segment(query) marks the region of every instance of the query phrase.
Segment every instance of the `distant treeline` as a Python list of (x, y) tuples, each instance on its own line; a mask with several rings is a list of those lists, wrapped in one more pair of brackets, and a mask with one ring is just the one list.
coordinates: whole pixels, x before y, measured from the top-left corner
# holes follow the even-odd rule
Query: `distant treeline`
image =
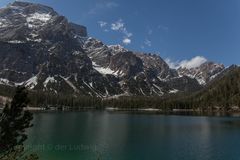
[[(28, 96), (30, 100), (30, 104), (28, 104), (32, 107), (64, 107), (87, 108), (91, 107), (96, 108), (100, 108), (104, 105), (101, 105), (102, 101), (102, 99), (96, 97), (84, 96), (76, 96), (64, 94), (56, 94), (48, 93), (41, 91), (29, 90), (28, 95)], [(15, 91), (16, 88), (14, 87), (4, 85), (0, 85), (0, 95), (2, 96), (11, 97), (14, 95)]]
[[(197, 92), (193, 93), (181, 93), (168, 95), (161, 97), (129, 96), (131, 97), (121, 97), (117, 99), (103, 99), (95, 97), (85, 96), (75, 96), (63, 94), (52, 94), (41, 91), (29, 91), (29, 97), (31, 101), (30, 105), (34, 107), (45, 107), (49, 106), (56, 107), (67, 106), (73, 108), (86, 108), (91, 107), (99, 109), (107, 107), (115, 107), (127, 109), (146, 108), (157, 108), (165, 110), (180, 109), (199, 109), (206, 110), (213, 109), (217, 107), (228, 110), (234, 106), (240, 106), (240, 71), (239, 67), (230, 71), (223, 76), (213, 81), (209, 84), (203, 89)], [(13, 94), (15, 89), (8, 86), (0, 85), (0, 95), (11, 97)]]

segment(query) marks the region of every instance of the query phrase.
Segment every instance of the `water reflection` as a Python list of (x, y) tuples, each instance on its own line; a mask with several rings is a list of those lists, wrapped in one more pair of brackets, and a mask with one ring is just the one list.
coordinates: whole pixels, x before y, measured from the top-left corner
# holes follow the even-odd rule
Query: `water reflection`
[(55, 144), (82, 145), (81, 150), (56, 150), (44, 151), (40, 154), (46, 159), (56, 159), (61, 160), (66, 159), (96, 159), (99, 153), (103, 159), (126, 160), (147, 160), (151, 159), (188, 160), (192, 159), (196, 160), (235, 159), (240, 156), (238, 149), (240, 145), (239, 137), (240, 133), (240, 118), (232, 117), (221, 117), (183, 116), (172, 115), (140, 114), (112, 113), (106, 112), (72, 112), (68, 113), (49, 113), (36, 114), (34, 120), (35, 126), (30, 131), (31, 136), (28, 143), (41, 144)]

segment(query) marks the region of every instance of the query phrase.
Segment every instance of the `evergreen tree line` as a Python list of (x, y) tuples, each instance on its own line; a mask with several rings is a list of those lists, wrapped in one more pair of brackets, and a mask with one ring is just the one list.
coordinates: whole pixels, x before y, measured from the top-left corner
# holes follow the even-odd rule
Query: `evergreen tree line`
[(228, 110), (235, 106), (240, 107), (240, 69), (239, 67), (230, 71), (225, 75), (220, 78), (215, 80), (203, 89), (194, 93), (180, 93), (173, 95), (169, 95), (161, 97), (124, 97), (117, 99), (108, 101), (106, 104), (113, 107), (128, 108), (147, 108), (145, 107), (157, 108), (165, 110), (180, 109), (193, 109), (208, 110), (212, 110), (218, 108), (225, 110)]
[[(137, 96), (121, 97), (113, 99), (102, 99), (97, 97), (83, 96), (76, 96), (65, 94), (57, 94), (48, 93), (41, 91), (30, 91), (29, 94), (30, 102), (30, 106), (37, 107), (69, 107), (73, 109), (92, 108), (101, 109), (107, 107), (114, 107), (130, 109), (145, 108), (157, 108), (165, 110), (180, 109), (213, 109), (217, 107), (222, 108), (227, 110), (234, 106), (240, 106), (240, 69), (239, 67), (230, 71), (224, 76), (215, 80), (210, 84), (203, 89), (197, 92), (193, 93), (182, 93), (166, 95), (162, 97), (156, 96), (149, 97), (143, 96)], [(0, 95), (11, 96), (14, 92), (14, 88), (9, 87), (0, 85)]]

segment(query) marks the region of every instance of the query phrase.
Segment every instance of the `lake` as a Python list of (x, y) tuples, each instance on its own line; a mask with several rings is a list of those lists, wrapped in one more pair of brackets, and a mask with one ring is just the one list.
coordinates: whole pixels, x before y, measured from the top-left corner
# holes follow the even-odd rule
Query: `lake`
[(36, 151), (42, 160), (97, 160), (98, 158), (102, 160), (193, 160), (240, 160), (240, 117), (215, 117), (193, 116), (180, 116), (168, 115), (146, 114), (112, 113), (105, 111), (90, 111), (88, 112), (66, 112), (38, 113), (34, 114), (34, 127), (29, 130), (29, 138), (27, 142), (27, 149)]

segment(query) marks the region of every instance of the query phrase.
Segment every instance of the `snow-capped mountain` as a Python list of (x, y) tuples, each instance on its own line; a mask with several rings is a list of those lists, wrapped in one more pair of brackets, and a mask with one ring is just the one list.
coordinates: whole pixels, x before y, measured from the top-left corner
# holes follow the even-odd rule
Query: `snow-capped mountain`
[(179, 76), (176, 70), (170, 68), (166, 62), (159, 56), (155, 54), (138, 53), (136, 52), (130, 51), (118, 45), (112, 46), (107, 46), (102, 42), (94, 38), (90, 37), (85, 42), (83, 46), (84, 50), (91, 59), (93, 63), (93, 68), (103, 75), (113, 75), (119, 79), (119, 83), (121, 87), (125, 92), (130, 93), (135, 93), (139, 95), (163, 95), (167, 93), (171, 93), (181, 91), (192, 91), (200, 88), (200, 87), (196, 80), (186, 76)]
[(206, 83), (211, 78), (206, 78), (204, 73), (202, 76), (200, 73), (204, 71), (211, 73), (210, 77), (214, 77), (220, 69), (211, 71), (211, 64), (207, 65), (198, 69), (199, 74), (192, 70), (185, 73), (184, 69), (175, 70), (170, 68), (166, 62), (159, 55), (133, 52), (119, 45), (106, 45), (95, 38), (88, 37), (87, 28), (83, 26), (69, 22), (65, 17), (60, 15), (51, 8), (43, 5), (17, 1), (0, 10), (0, 84), (5, 85), (24, 85), (33, 90), (40, 90), (53, 93), (61, 93), (105, 97), (109, 97), (119, 95), (156, 95), (161, 96), (165, 94), (187, 91), (194, 91), (200, 89), (201, 87), (195, 78), (203, 78)]
[[(47, 6), (37, 4), (33, 4), (17, 1), (0, 10), (0, 33), (1, 41), (12, 43), (36, 42), (40, 42), (45, 39), (48, 39), (49, 41), (53, 41), (57, 39), (58, 41), (62, 40), (58, 38), (69, 38), (66, 36), (74, 35), (87, 36), (86, 28), (82, 26), (71, 23), (68, 23), (66, 18), (57, 14), (53, 9)], [(65, 31), (61, 34), (60, 31)], [(51, 32), (51, 34), (48, 33)]]
[(201, 85), (205, 85), (219, 75), (225, 68), (223, 64), (219, 64), (212, 62), (206, 62), (197, 67), (191, 68), (181, 68), (183, 67), (178, 68), (178, 71), (179, 75), (182, 75), (197, 79), (197, 80)]

